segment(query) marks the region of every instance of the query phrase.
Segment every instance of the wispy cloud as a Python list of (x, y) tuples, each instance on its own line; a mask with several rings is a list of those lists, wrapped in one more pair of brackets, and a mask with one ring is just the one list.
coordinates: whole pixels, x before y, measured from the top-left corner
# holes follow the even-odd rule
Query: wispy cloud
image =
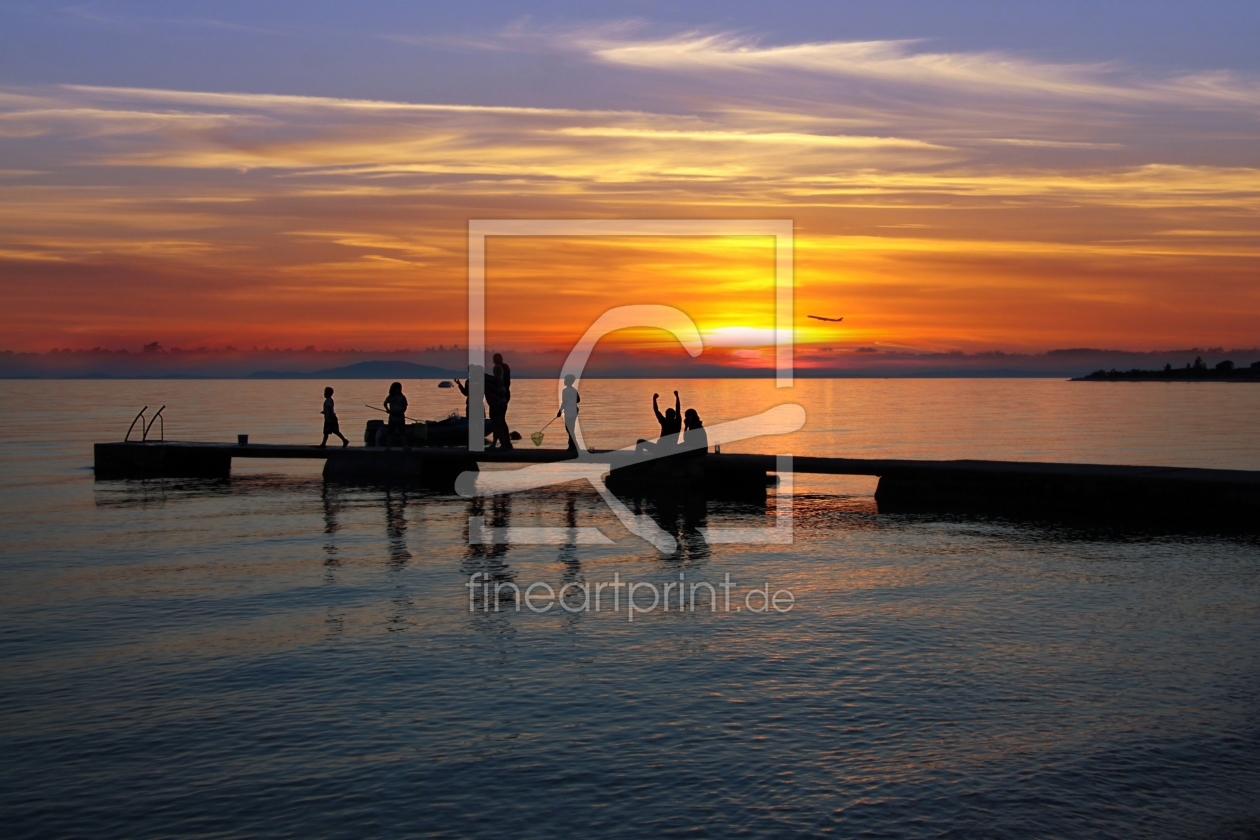
[[(436, 103), (419, 103), (379, 100), (295, 95), (230, 92), (212, 92), (130, 87), (109, 87), (68, 84), (57, 86), (63, 90), (87, 94), (102, 100), (163, 102), (191, 106), (250, 109), (296, 113), (326, 112), (331, 111), (362, 113), (431, 112), (518, 115), (636, 114), (641, 112), (630, 111), (600, 110)], [(35, 101), (30, 94), (21, 97), (24, 102)]]
[(656, 129), (623, 127), (569, 127), (556, 130), (558, 134), (575, 137), (629, 138), (665, 141), (691, 141), (711, 143), (754, 143), (785, 146), (819, 146), (844, 149), (893, 148), (923, 150), (945, 150), (945, 147), (918, 140), (893, 137), (813, 134), (794, 132), (764, 132), (713, 130), (708, 131)]
[(1124, 143), (1109, 143), (1038, 139), (1016, 138), (992, 138), (984, 141), (991, 144), (1041, 148), (1066, 149), (1124, 149)]
[[(26, 95), (20, 108), (0, 109), (0, 136), (101, 139), (76, 151), (76, 164), (206, 169), (303, 171), (346, 177), (397, 175), (518, 178), (547, 182), (629, 183), (656, 180), (773, 178), (836, 167), (900, 167), (958, 160), (959, 154), (945, 145), (904, 137), (818, 131), (766, 131), (742, 124), (737, 114), (681, 115), (628, 111), (528, 108), (350, 100), (309, 97), (70, 86), (46, 92), (37, 108)], [(702, 151), (697, 145), (720, 147), (720, 152)]]
[(0, 137), (30, 137), (53, 133), (79, 137), (154, 133), (172, 129), (179, 131), (215, 130), (233, 125), (260, 124), (268, 119), (265, 115), (227, 114), (180, 111), (145, 111), (122, 108), (83, 107), (51, 107), (17, 110), (0, 113)]
[(1260, 103), (1260, 85), (1224, 72), (1149, 79), (1118, 63), (1057, 63), (1037, 61), (1001, 51), (951, 52), (931, 51), (923, 40), (836, 41), (766, 46), (760, 39), (729, 33), (689, 32), (665, 37), (634, 39), (624, 27), (618, 30), (599, 29), (566, 33), (558, 39), (605, 62), (636, 67), (678, 71), (755, 73), (790, 72), (857, 78), (901, 85), (986, 95), (1042, 96), (1083, 101), (1112, 102), (1157, 101), (1252, 107)]
[(836, 75), (865, 77), (905, 83), (982, 90), (1000, 90), (1073, 96), (1112, 97), (1125, 94), (1124, 89), (1098, 81), (1110, 68), (1105, 65), (1070, 65), (1037, 63), (996, 52), (942, 53), (913, 50), (922, 42), (914, 40), (838, 42), (825, 42), (763, 47), (756, 39), (729, 34), (688, 33), (656, 40), (618, 41), (579, 37), (574, 43), (604, 61), (641, 67), (709, 69), (739, 71), (793, 70)]

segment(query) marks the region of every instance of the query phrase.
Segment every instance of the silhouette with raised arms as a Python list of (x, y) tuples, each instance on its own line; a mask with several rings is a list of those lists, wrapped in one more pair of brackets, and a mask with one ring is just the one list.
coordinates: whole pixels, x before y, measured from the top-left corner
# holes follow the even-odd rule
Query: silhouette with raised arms
[(658, 404), (659, 394), (653, 393), (653, 410), (661, 429), (660, 438), (662, 443), (675, 443), (682, 428), (681, 406), (679, 392), (674, 390), (675, 406), (667, 409), (663, 415), (660, 410)]
[(636, 451), (650, 452), (659, 448), (666, 449), (676, 446), (682, 428), (681, 405), (679, 392), (674, 390), (675, 406), (671, 408), (667, 408), (663, 414), (660, 410), (658, 402), (659, 394), (653, 393), (653, 411), (660, 426), (660, 432), (658, 442), (654, 443), (645, 439), (638, 439), (636, 447)]

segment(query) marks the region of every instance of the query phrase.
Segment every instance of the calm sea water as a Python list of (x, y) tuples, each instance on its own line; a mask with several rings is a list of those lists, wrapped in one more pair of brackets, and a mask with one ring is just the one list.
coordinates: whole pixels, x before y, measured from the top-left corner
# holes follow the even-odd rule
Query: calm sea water
[[(247, 462), (227, 481), (93, 482), (90, 442), (120, 438), (139, 405), (168, 405), (168, 438), (317, 443), (322, 382), (5, 382), (0, 417), (0, 813), (6, 837), (309, 836), (604, 836), (1137, 837), (1256, 837), (1260, 809), (1260, 539), (979, 518), (879, 515), (869, 479), (798, 479), (792, 546), (708, 545), (698, 528), (771, 525), (776, 504), (641, 505), (680, 542), (669, 557), (627, 533), (593, 489), (575, 484), (482, 501), (399, 488), (326, 485), (312, 464)], [(785, 392), (765, 382), (681, 382), (682, 399), (713, 424), (792, 399), (807, 408), (807, 428), (787, 438), (749, 441), (732, 450), (880, 457), (968, 457), (1260, 468), (1260, 388), (1226, 384), (1178, 385), (966, 380), (806, 381)], [(609, 611), (495, 611), (465, 584), (474, 573), (522, 586), (604, 583), (735, 582), (732, 610)], [(653, 431), (649, 399), (672, 383), (587, 381), (582, 416), (592, 445), (618, 446)], [(613, 539), (611, 546), (468, 545), (470, 515), (497, 527), (596, 525)], [(343, 427), (356, 445), (386, 382), (334, 382)], [(554, 413), (554, 383), (518, 382), (512, 422), (528, 436)], [(414, 416), (438, 417), (461, 405), (458, 393), (409, 381)], [(751, 613), (745, 593), (764, 584), (795, 596), (791, 612)], [(562, 443), (553, 424), (543, 445)]]

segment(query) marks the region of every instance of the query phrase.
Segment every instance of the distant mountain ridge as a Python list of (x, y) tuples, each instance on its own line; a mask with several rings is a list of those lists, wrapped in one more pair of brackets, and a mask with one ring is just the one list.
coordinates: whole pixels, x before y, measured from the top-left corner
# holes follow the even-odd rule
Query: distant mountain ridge
[(462, 372), (404, 361), (365, 361), (345, 366), (319, 370), (311, 372), (293, 371), (259, 371), (248, 374), (245, 378), (250, 379), (445, 379), (465, 376)]
[[(44, 353), (0, 350), (0, 379), (292, 379), (445, 379), (464, 376), (468, 360), (467, 348), (441, 347), (422, 350), (364, 351), (202, 349), (190, 350), (55, 350)], [(1176, 370), (1200, 356), (1210, 368), (1223, 361), (1233, 361), (1240, 369), (1260, 360), (1260, 348), (1226, 350), (1218, 347), (1155, 351), (1133, 351), (1081, 348), (1055, 349), (1040, 353), (1001, 352), (922, 352), (880, 347), (816, 347), (801, 344), (795, 351), (796, 378), (973, 377), (1079, 377), (1096, 370), (1160, 369), (1170, 364)], [(765, 378), (775, 376), (774, 368), (734, 365), (721, 353), (693, 358), (676, 352), (632, 353), (611, 349), (595, 354), (583, 375), (589, 378)], [(501, 348), (513, 368), (513, 379), (557, 378), (568, 355), (562, 350), (517, 351)]]

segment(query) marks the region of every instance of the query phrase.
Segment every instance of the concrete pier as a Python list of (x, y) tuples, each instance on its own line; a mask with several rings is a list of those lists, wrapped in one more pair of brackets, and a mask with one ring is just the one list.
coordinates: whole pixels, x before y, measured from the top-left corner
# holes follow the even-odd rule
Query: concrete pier
[[(1187, 522), (1231, 522), (1249, 530), (1260, 530), (1260, 471), (1143, 466), (968, 460), (944, 461), (795, 457), (792, 469), (796, 473), (879, 476), (875, 497), (881, 512), (922, 512), (943, 511), (1095, 516), (1105, 518)], [(733, 454), (720, 456), (769, 470), (773, 468), (774, 456)]]
[(98, 443), (94, 445), (94, 470), (96, 480), (151, 478), (225, 478), (230, 475), (232, 456), (231, 447), (225, 444), (185, 444), (158, 442), (126, 442), (122, 443)]
[[(876, 498), (881, 512), (946, 511), (1095, 516), (1110, 519), (1230, 523), (1254, 531), (1260, 522), (1260, 471), (1081, 464), (968, 460), (946, 461), (835, 458), (806, 456), (791, 459), (794, 473), (879, 476)], [(233, 459), (323, 459), (325, 477), (335, 480), (374, 482), (406, 481), (450, 489), (459, 473), (478, 469), (478, 463), (538, 464), (572, 459), (565, 450), (519, 449), (509, 452), (472, 453), (455, 447), (333, 447), (181, 442), (122, 442), (95, 444), (96, 479), (229, 477)], [(713, 496), (763, 494), (778, 466), (775, 455), (709, 454), (703, 457), (624, 466), (624, 453), (596, 452), (590, 457), (619, 465), (609, 478), (610, 487), (632, 493), (660, 491)]]

